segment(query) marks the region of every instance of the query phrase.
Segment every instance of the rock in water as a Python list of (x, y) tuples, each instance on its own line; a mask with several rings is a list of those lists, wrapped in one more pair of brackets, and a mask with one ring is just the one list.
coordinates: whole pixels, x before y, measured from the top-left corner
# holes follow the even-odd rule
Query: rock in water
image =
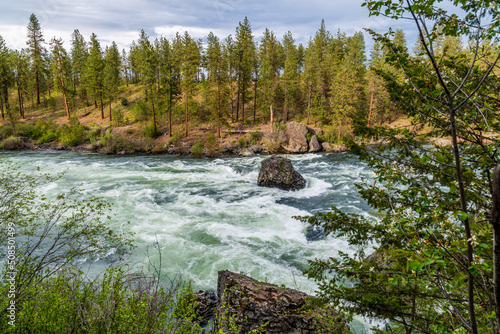
[(308, 146), (307, 137), (308, 130), (306, 125), (301, 123), (293, 122), (288, 122), (285, 132), (287, 139), (282, 145), (283, 149), (287, 151), (293, 153), (308, 153)]
[[(329, 306), (318, 306), (311, 302), (314, 298), (303, 292), (258, 281), (249, 277), (227, 271), (218, 271), (218, 312), (226, 315), (226, 319), (231, 317), (235, 322), (236, 326), (240, 327), (239, 333), (247, 333), (262, 326), (263, 333), (302, 334), (325, 333), (350, 333), (349, 327), (344, 319), (337, 314), (334, 309)], [(218, 325), (224, 327), (223, 323)]]
[(261, 167), (258, 179), (258, 186), (279, 188), (285, 190), (299, 190), (305, 188), (306, 184), (306, 181), (293, 167), (290, 160), (282, 157), (273, 156), (263, 161)]
[(309, 146), (309, 152), (311, 153), (315, 152), (319, 152), (320, 151), (322, 147), (319, 143), (317, 136), (318, 135), (313, 135), (310, 141)]

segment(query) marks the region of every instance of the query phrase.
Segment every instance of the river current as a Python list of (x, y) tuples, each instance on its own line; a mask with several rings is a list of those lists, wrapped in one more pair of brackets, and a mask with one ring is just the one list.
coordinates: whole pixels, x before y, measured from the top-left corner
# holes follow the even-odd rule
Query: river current
[[(327, 210), (334, 205), (347, 212), (369, 215), (370, 209), (359, 196), (354, 185), (362, 177), (369, 179), (373, 177), (372, 171), (354, 156), (347, 154), (313, 154), (288, 156), (295, 168), (307, 181), (307, 187), (301, 191), (290, 192), (256, 186), (261, 162), (267, 157), (202, 159), (166, 156), (108, 156), (70, 152), (3, 152), (2, 156), (19, 163), (23, 171), (30, 172), (39, 166), (41, 171), (52, 174), (65, 172), (61, 179), (45, 186), (43, 190), (50, 197), (77, 186), (85, 192), (102, 198), (112, 205), (113, 214), (110, 223), (114, 229), (133, 232), (136, 246), (128, 262), (147, 267), (149, 260), (157, 264), (161, 256), (152, 249), (157, 240), (161, 253), (163, 274), (172, 277), (181, 274), (183, 279), (191, 280), (195, 289), (214, 289), (217, 285), (217, 271), (226, 270), (243, 273), (260, 280), (313, 293), (316, 287), (313, 281), (307, 279), (301, 272), (307, 267), (307, 260), (335, 256), (339, 250), (349, 253), (356, 251), (344, 240), (313, 231), (292, 216), (308, 215)], [(92, 264), (93, 268), (101, 268), (117, 259), (111, 251), (106, 258)], [(356, 332), (363, 333), (366, 326), (357, 321), (351, 324)]]

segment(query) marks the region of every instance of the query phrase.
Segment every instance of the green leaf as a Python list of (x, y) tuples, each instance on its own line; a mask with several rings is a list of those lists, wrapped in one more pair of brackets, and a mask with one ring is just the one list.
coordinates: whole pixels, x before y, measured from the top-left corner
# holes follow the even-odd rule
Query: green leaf
[(455, 185), (454, 185), (450, 186), (450, 188), (449, 193), (453, 193), (452, 194), (456, 192), (456, 188), (457, 189)]
[(458, 213), (458, 217), (463, 221), (467, 220), (468, 217), (467, 213), (459, 211), (461, 212)]

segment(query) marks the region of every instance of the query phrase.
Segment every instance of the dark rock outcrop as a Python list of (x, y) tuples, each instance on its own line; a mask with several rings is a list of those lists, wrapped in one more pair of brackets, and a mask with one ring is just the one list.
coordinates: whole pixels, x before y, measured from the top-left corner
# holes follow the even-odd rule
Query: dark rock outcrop
[[(227, 271), (219, 271), (218, 280), (218, 305), (219, 319), (231, 318), (240, 329), (239, 333), (247, 333), (258, 328), (263, 328), (263, 333), (301, 334), (324, 333), (349, 333), (349, 327), (341, 317), (329, 306), (317, 306), (311, 301), (315, 299), (303, 292), (266, 283), (261, 282), (249, 277)], [(326, 322), (333, 322), (332, 326), (325, 328)], [(223, 328), (225, 324), (218, 324)]]
[(197, 315), (201, 318), (200, 326), (206, 326), (210, 320), (215, 321), (215, 313), (217, 305), (217, 295), (216, 291), (212, 290), (197, 290), (193, 291), (196, 302), (197, 302), (196, 311)]
[(309, 146), (309, 152), (311, 153), (315, 152), (319, 152), (320, 151), (322, 147), (319, 143), (317, 136), (318, 135), (313, 135), (310, 141)]
[(308, 144), (306, 136), (307, 136), (308, 130), (307, 126), (305, 124), (294, 122), (288, 122), (285, 132), (286, 140), (282, 143), (282, 147), (285, 151), (293, 153), (308, 153)]
[(260, 186), (277, 188), (285, 190), (299, 190), (305, 188), (306, 184), (306, 181), (293, 167), (290, 160), (282, 157), (273, 156), (263, 161), (261, 167), (258, 179), (258, 185)]

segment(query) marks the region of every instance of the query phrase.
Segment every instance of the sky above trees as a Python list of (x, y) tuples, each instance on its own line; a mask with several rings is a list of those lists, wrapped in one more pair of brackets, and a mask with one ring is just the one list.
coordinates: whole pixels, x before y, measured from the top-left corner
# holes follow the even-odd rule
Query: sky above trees
[[(305, 44), (320, 26), (321, 19), (325, 19), (327, 29), (334, 34), (338, 29), (350, 35), (365, 28), (369, 28), (382, 32), (390, 27), (403, 29), (410, 44), (416, 39), (406, 22), (394, 22), (382, 17), (369, 17), (367, 9), (361, 6), (363, 0), (307, 0), (278, 0), (274, 1), (260, 0), (249, 1), (239, 0), (215, 0), (211, 1), (191, 0), (176, 1), (152, 0), (24, 0), (16, 1), (0, 0), (0, 34), (5, 40), (8, 48), (19, 49), (26, 47), (26, 27), (32, 12), (39, 20), (47, 40), (55, 36), (68, 42), (74, 29), (78, 29), (87, 39), (94, 32), (104, 45), (110, 45), (112, 41), (116, 42), (119, 48), (128, 48), (132, 40), (136, 39), (142, 28), (150, 37), (164, 36), (171, 39), (178, 32), (188, 31), (192, 37), (206, 39), (210, 31), (222, 38), (235, 33), (235, 27), (247, 16), (251, 23), (254, 36), (260, 38), (267, 27), (278, 36), (283, 36), (289, 29), (297, 41)], [(372, 45), (371, 38), (365, 33), (367, 48)]]

